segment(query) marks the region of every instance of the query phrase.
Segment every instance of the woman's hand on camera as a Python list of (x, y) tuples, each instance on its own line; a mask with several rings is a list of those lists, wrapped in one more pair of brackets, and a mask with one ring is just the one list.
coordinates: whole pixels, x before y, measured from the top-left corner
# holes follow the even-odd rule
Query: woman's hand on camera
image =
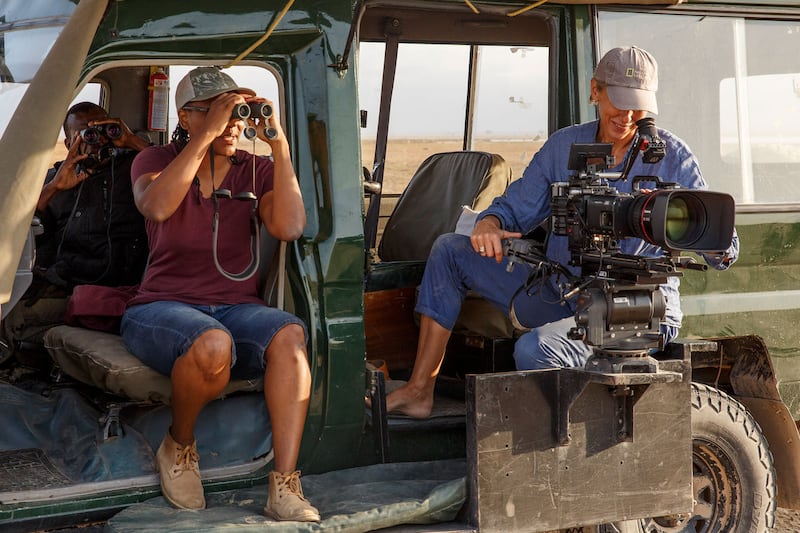
[(494, 257), (499, 264), (503, 258), (503, 248), (502, 243), (504, 239), (522, 237), (521, 233), (502, 230), (499, 220), (495, 217), (490, 215), (476, 222), (470, 238), (472, 246), (476, 253), (486, 257)]

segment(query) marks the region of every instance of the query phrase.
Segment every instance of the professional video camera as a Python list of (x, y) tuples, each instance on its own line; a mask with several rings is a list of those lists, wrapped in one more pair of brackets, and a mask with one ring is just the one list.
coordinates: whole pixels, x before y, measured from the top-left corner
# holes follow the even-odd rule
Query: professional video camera
[[(549, 273), (561, 273), (566, 282), (562, 287), (562, 300), (578, 297), (575, 316), (576, 325), (570, 332), (570, 338), (583, 341), (592, 347), (596, 366), (598, 357), (604, 359), (603, 370), (619, 371), (634, 358), (647, 359), (651, 349), (664, 347), (659, 325), (666, 312), (666, 302), (659, 287), (671, 276), (683, 276), (681, 269), (705, 270), (706, 266), (680, 254), (681, 251), (706, 252), (724, 251), (730, 246), (734, 227), (734, 200), (730, 195), (717, 192), (683, 189), (656, 176), (637, 176), (632, 179), (632, 193), (619, 192), (612, 183), (626, 180), (636, 157), (641, 153), (645, 163), (657, 163), (665, 156), (665, 144), (659, 137), (653, 119), (649, 117), (637, 121), (638, 133), (621, 172), (608, 172), (614, 164), (611, 144), (573, 144), (569, 156), (568, 167), (576, 172), (568, 181), (551, 184), (550, 234), (567, 237), (571, 265), (581, 268), (577, 277), (562, 265), (554, 264), (546, 255), (541, 243), (525, 239), (510, 239), (503, 247), (513, 269), (513, 263), (528, 262)], [(629, 237), (640, 238), (663, 249), (664, 255), (659, 258), (624, 254), (620, 250), (620, 240)], [(641, 183), (653, 183), (650, 189), (640, 188)]]

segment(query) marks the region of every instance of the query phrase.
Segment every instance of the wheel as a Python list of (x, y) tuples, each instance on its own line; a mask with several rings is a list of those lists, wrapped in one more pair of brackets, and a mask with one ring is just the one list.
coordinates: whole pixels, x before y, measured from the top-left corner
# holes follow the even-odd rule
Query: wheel
[(693, 492), (694, 508), (691, 515), (677, 515), (616, 523), (616, 529), (621, 533), (763, 533), (773, 526), (776, 503), (775, 472), (767, 443), (757, 423), (740, 403), (721, 391), (703, 384), (692, 383)]

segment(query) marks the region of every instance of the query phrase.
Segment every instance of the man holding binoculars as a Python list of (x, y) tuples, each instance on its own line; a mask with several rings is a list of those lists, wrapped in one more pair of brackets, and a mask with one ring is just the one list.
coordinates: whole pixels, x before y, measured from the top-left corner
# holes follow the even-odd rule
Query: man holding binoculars
[(57, 163), (49, 170), (37, 204), (36, 215), (41, 220), (44, 232), (37, 237), (37, 254), (34, 281), (22, 299), (4, 320), (3, 332), (12, 349), (24, 342), (41, 345), (41, 336), (48, 328), (63, 322), (67, 299), (76, 285), (85, 284), (116, 286), (139, 284), (146, 262), (148, 250), (143, 218), (134, 205), (131, 187), (130, 168), (136, 154), (150, 144), (132, 132), (122, 120), (110, 117), (102, 107), (90, 102), (74, 104), (68, 111), (64, 122), (65, 144), (68, 150), (65, 160)]

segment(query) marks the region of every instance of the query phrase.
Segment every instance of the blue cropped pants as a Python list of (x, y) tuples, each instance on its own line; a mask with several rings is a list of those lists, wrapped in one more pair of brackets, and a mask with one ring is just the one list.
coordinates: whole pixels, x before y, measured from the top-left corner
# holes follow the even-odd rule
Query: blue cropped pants
[[(525, 370), (583, 366), (591, 353), (591, 348), (581, 341), (572, 340), (567, 337), (568, 332), (575, 324), (573, 306), (561, 304), (558, 290), (553, 279), (548, 279), (527, 290), (521, 289), (535, 267), (525, 264), (515, 264), (512, 272), (507, 271), (508, 258), (498, 264), (493, 257), (483, 257), (473, 250), (469, 237), (457, 234), (446, 234), (439, 237), (432, 247), (423, 277), (416, 311), (429, 317), (448, 330), (453, 329), (468, 289), (474, 291), (508, 315), (513, 301), (514, 313), (521, 324), (532, 329), (517, 340), (514, 350), (516, 369)], [(677, 328), (662, 324), (661, 329), (669, 342), (677, 335)]]

